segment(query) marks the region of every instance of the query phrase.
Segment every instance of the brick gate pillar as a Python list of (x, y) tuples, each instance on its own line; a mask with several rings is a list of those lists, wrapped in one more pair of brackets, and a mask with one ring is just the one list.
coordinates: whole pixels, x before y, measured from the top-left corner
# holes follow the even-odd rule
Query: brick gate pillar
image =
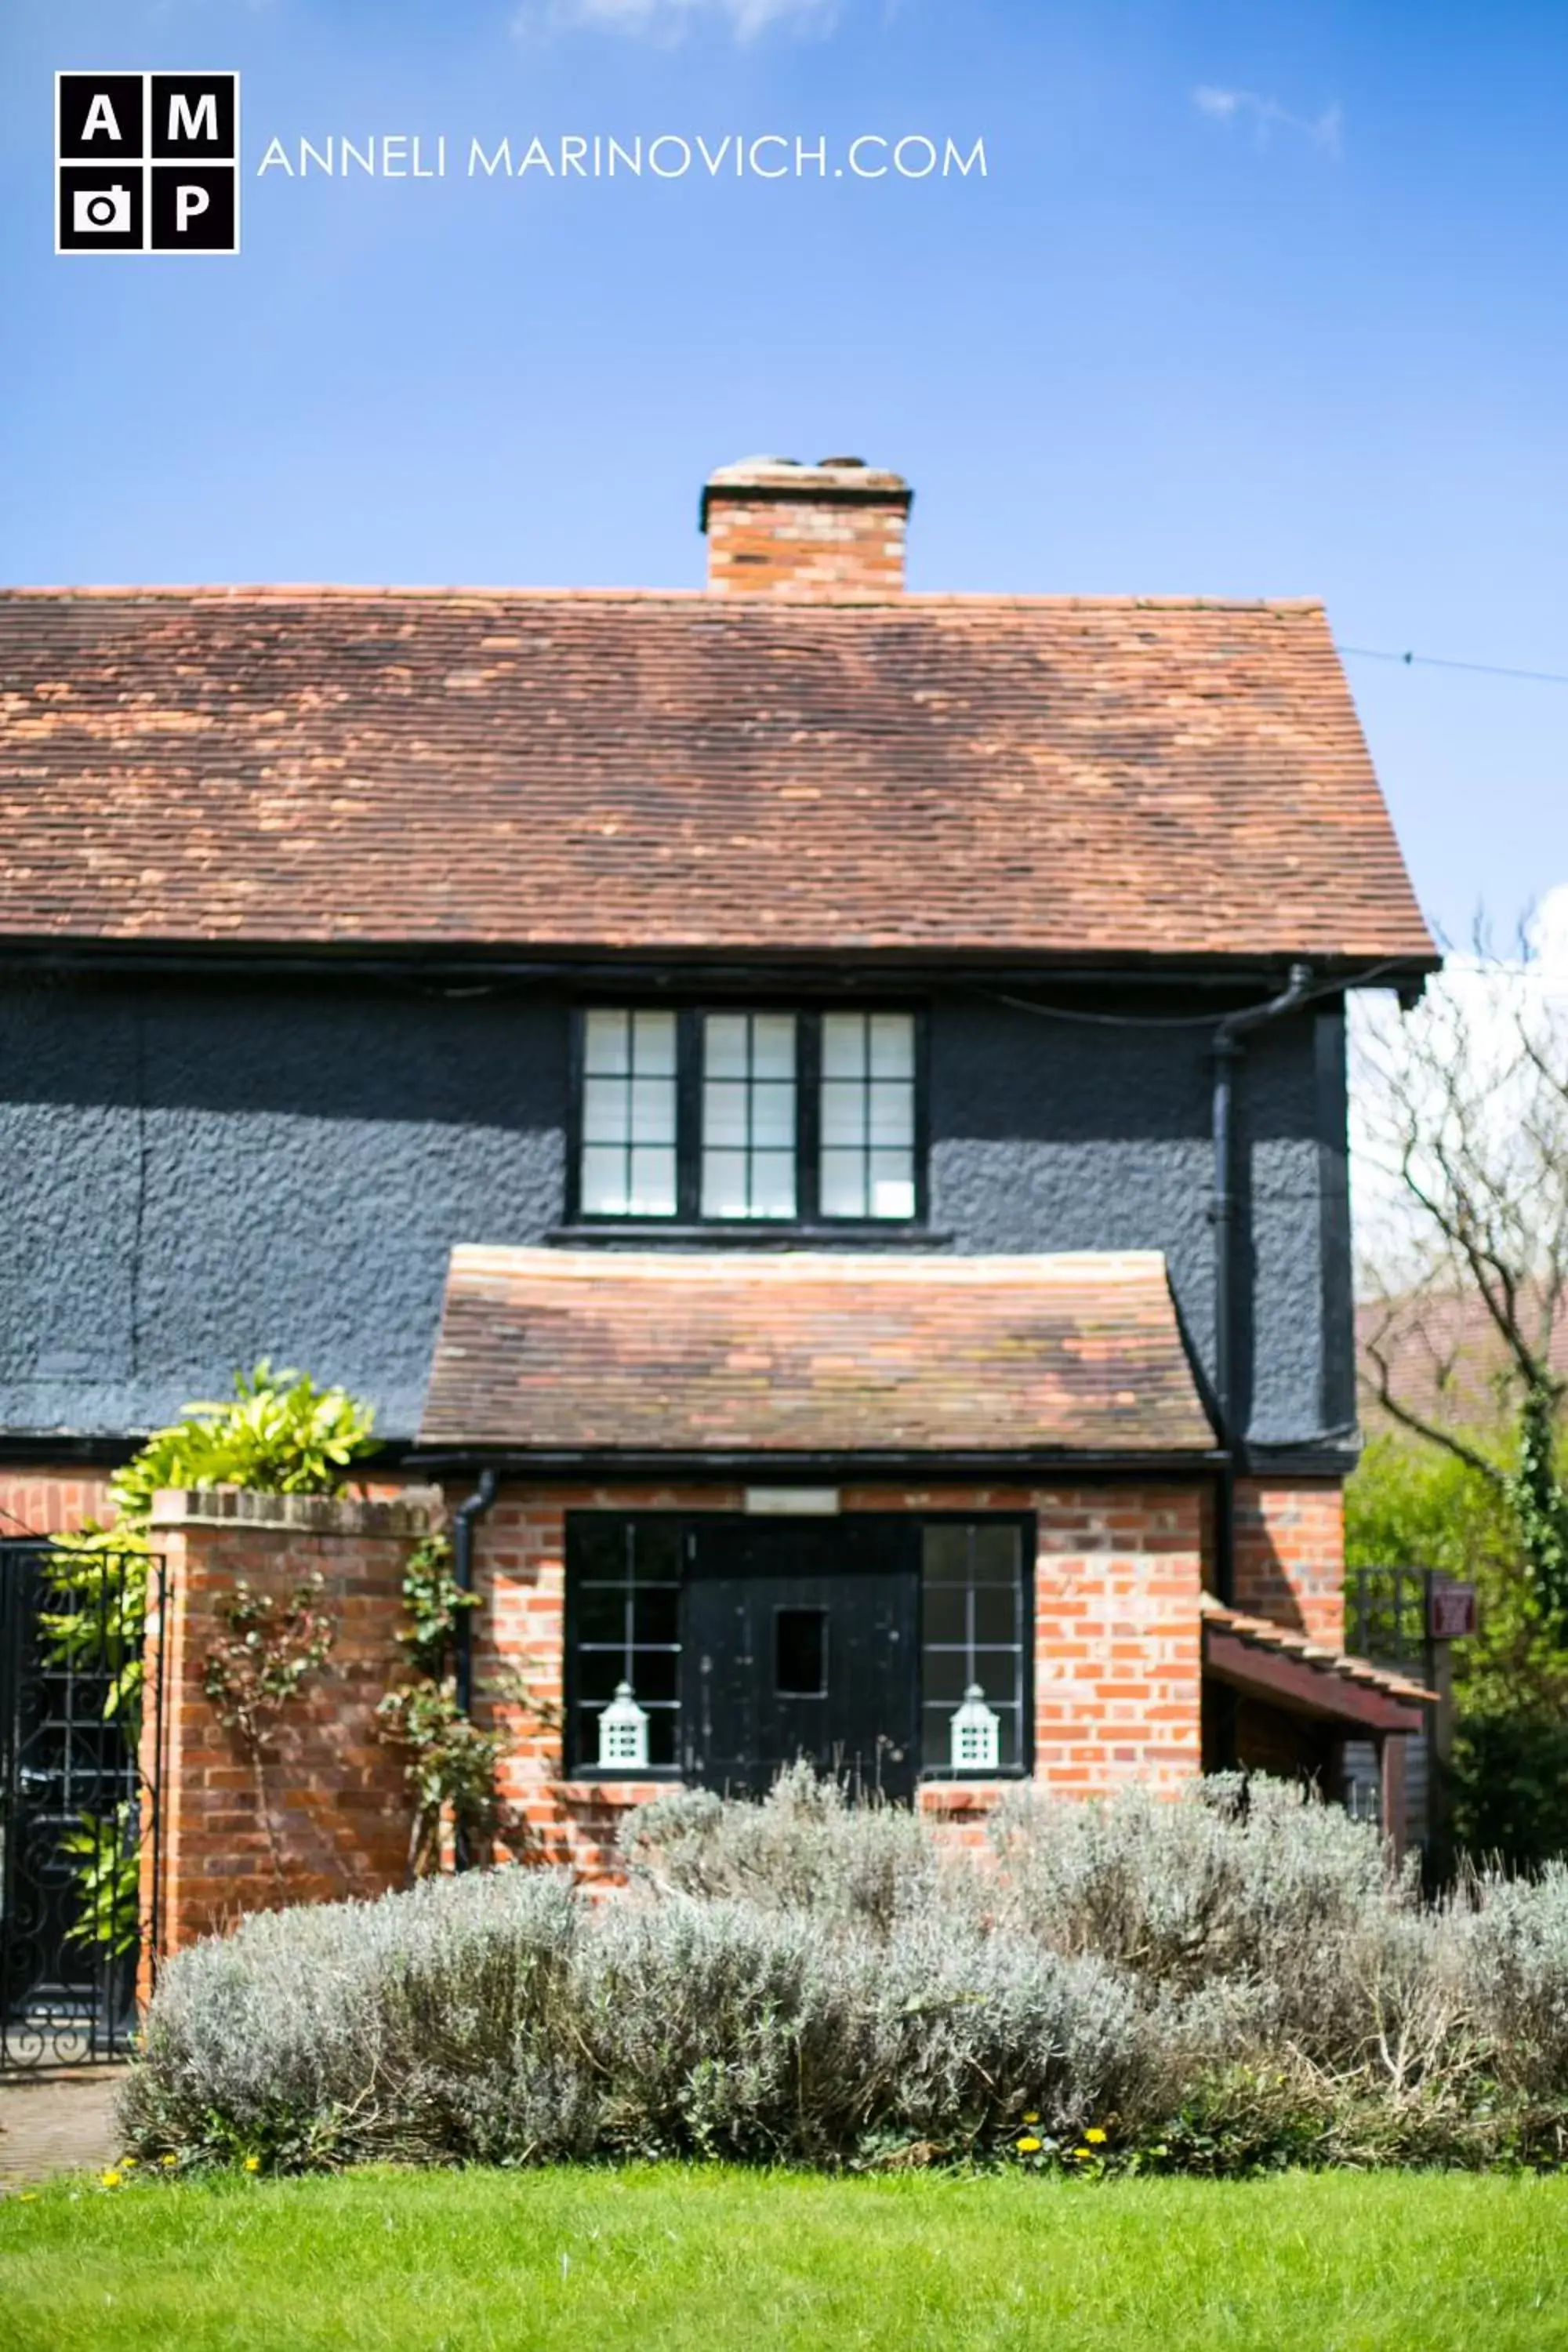
[[(166, 1564), (164, 1605), (148, 1627), (149, 1685), (162, 1664), (162, 1708), (146, 1707), (143, 1765), (160, 1784), (160, 1837), (143, 1850), (143, 1917), (156, 1911), (159, 1956), (232, 1924), (242, 1913), (294, 1903), (374, 1895), (404, 1882), (411, 1814), (400, 1753), (379, 1737), (374, 1710), (401, 1665), (402, 1581), (409, 1551), (435, 1523), (432, 1495), (417, 1502), (355, 1501), (223, 1489), (155, 1496), (151, 1527), (153, 1548)], [(319, 1573), (323, 1582), (319, 1604), (335, 1627), (331, 1654), (284, 1708), (256, 1761), (219, 1719), (203, 1686), (208, 1651), (226, 1636), (221, 1606), (243, 1580), (254, 1592), (286, 1600), (302, 1580)], [(154, 1757), (161, 1713), (163, 1755)]]

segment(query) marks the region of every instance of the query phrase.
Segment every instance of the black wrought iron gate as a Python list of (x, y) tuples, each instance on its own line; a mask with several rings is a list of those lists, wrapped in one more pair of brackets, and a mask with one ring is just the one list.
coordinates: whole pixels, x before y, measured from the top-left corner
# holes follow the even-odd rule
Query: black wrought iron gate
[[(0, 2071), (108, 2060), (125, 2055), (135, 2023), (138, 1972), (143, 1951), (156, 1949), (156, 1925), (141, 1890), (157, 1885), (157, 1759), (162, 1753), (162, 1691), (142, 1682), (142, 1626), (147, 1608), (162, 1608), (162, 1565), (134, 1554), (93, 1554), (77, 1580), (61, 1582), (64, 1556), (47, 1543), (0, 1541)], [(144, 1719), (154, 1736), (140, 1738)]]

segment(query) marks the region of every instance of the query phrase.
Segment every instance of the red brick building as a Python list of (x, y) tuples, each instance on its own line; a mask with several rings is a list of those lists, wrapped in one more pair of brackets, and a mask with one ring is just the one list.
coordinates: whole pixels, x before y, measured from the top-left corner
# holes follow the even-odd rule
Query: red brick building
[(475, 1700), (518, 1667), (541, 1713), (511, 1705), (508, 1795), (547, 1849), (595, 1858), (626, 1802), (672, 1780), (753, 1787), (798, 1753), (960, 1818), (1013, 1777), (1089, 1792), (1240, 1759), (1334, 1780), (1347, 1738), (1381, 1742), (1391, 1805), (1416, 1696), (1342, 1654), (1340, 1484), (1355, 1450), (1342, 1007), (1355, 986), (1417, 991), (1437, 959), (1411, 891), (1321, 609), (1310, 603), (945, 596), (904, 589), (909, 486), (846, 458), (722, 467), (702, 493), (710, 578), (700, 591), (87, 590), (0, 594), (0, 1083), (16, 1178), (4, 1206), (1, 1509), (33, 1532), (79, 1520), (135, 1437), (264, 1352), (373, 1396), (387, 1442), (378, 1481), (441, 1486), (479, 1590)]

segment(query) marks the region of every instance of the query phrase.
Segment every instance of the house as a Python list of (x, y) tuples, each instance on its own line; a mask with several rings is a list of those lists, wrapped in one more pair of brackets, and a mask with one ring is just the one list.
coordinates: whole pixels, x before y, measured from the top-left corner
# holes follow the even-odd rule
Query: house
[(0, 596), (0, 1074), (7, 1174), (0, 1200), (0, 1506), (27, 1528), (67, 1524), (132, 1441), (265, 1351), (372, 1397), (387, 1443), (381, 1485), (440, 1481), (483, 1601), (472, 1679), (521, 1662), (565, 1725), (518, 1719), (509, 1791), (563, 1853), (596, 1851), (619, 1806), (673, 1779), (752, 1785), (800, 1751), (963, 1821), (1016, 1776), (1085, 1792), (1238, 1760), (1334, 1777), (1347, 1740), (1379, 1744), (1391, 1822), (1418, 1691), (1342, 1655), (1341, 1486), (1357, 1447), (1345, 1132), (1344, 1002), (1356, 987), (1416, 992), (1436, 965), (1318, 604), (910, 594), (902, 583), (910, 490), (900, 476), (841, 458), (723, 467), (702, 490), (707, 588), (679, 593), (315, 589), (14, 591)]

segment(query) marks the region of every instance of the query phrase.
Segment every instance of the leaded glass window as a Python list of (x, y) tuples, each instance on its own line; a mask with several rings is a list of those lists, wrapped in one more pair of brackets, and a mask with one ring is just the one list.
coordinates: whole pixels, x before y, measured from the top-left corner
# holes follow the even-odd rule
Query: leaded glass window
[(916, 1213), (914, 1021), (904, 1013), (827, 1013), (822, 1016), (819, 1208), (824, 1217), (911, 1219)]
[(1026, 1752), (1024, 1721), (1026, 1618), (1021, 1533), (1016, 1524), (992, 1519), (971, 1523), (928, 1521), (921, 1530), (922, 1756), (925, 1769), (943, 1773), (951, 1769), (952, 1718), (974, 1685), (999, 1718), (998, 1769), (1017, 1769)]
[(905, 1011), (659, 1006), (585, 1008), (579, 1019), (580, 1082), (570, 1215), (589, 1221), (665, 1222), (675, 1231), (700, 1225), (791, 1225), (837, 1234), (858, 1225), (916, 1223), (926, 1217), (917, 1014)]
[(677, 1209), (677, 1028), (673, 1012), (595, 1009), (584, 1017), (580, 1195), (583, 1213), (591, 1215), (668, 1216)]
[(701, 1214), (710, 1219), (793, 1219), (796, 1214), (796, 1023), (794, 1014), (775, 1013), (707, 1013), (703, 1019)]

